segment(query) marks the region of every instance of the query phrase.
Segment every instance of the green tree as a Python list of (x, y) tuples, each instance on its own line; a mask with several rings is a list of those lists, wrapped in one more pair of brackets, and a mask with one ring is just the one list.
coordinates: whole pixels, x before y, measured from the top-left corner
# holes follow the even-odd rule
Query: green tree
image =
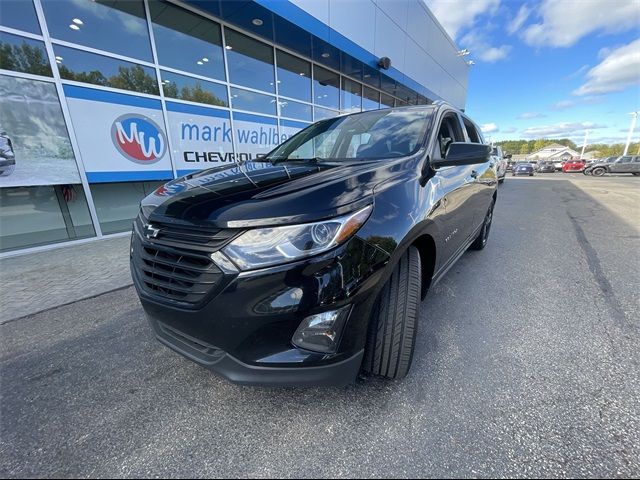
[(519, 154), (525, 155), (530, 153), (529, 151), (528, 144), (526, 143), (522, 143), (519, 150)]
[(33, 46), (23, 42), (20, 46), (7, 43), (0, 42), (0, 68), (20, 72), (46, 76), (52, 76), (52, 72), (43, 48), (37, 46)]
[(158, 95), (159, 93), (157, 82), (155, 78), (150, 75), (139, 65), (136, 65), (132, 67), (126, 67), (120, 66), (118, 69), (118, 74), (113, 76), (109, 77), (109, 86), (144, 93)]

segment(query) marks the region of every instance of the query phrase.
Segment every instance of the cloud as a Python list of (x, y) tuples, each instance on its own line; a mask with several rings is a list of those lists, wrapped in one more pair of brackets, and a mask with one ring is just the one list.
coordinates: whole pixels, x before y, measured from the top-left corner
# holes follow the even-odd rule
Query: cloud
[(574, 106), (575, 106), (576, 102), (575, 101), (567, 100), (562, 100), (551, 105), (551, 109), (556, 110), (565, 110)]
[(539, 138), (549, 138), (558, 137), (583, 133), (587, 130), (606, 128), (606, 125), (598, 124), (591, 122), (564, 122), (556, 124), (532, 127), (522, 130), (522, 137)]
[(589, 70), (586, 75), (586, 82), (572, 93), (575, 95), (589, 95), (610, 93), (624, 90), (630, 86), (640, 84), (640, 38), (627, 45), (611, 50), (601, 63)]
[(436, 18), (444, 28), (451, 38), (456, 39), (458, 34), (463, 28), (467, 28), (473, 26), (476, 18), (485, 13), (490, 12), (495, 12), (500, 4), (500, 0), (476, 0), (472, 1), (464, 0), (426, 0), (427, 5)]
[(460, 39), (460, 44), (464, 47), (470, 50), (474, 57), (484, 62), (491, 63), (507, 58), (512, 49), (511, 45), (491, 46), (483, 33), (479, 33), (478, 31), (473, 31), (468, 33)]
[(502, 133), (514, 133), (518, 130), (517, 129), (516, 127), (509, 127), (503, 130), (502, 129)]
[(612, 33), (618, 34), (631, 29), (637, 28), (638, 16), (638, 5), (637, 0), (592, 0), (586, 1), (564, 0), (543, 0), (539, 9), (540, 23), (535, 23), (527, 27), (523, 32), (522, 36), (524, 41), (531, 46), (569, 47), (585, 36), (593, 32)]
[(566, 80), (570, 80), (581, 76), (589, 69), (589, 65), (585, 64), (575, 71), (563, 78)]
[(480, 126), (482, 132), (485, 133), (490, 133), (497, 132), (499, 131), (499, 127), (494, 123), (488, 123)]
[(526, 112), (521, 114), (516, 118), (521, 119), (531, 119), (547, 117), (544, 114), (536, 112)]
[(508, 23), (506, 28), (509, 35), (511, 35), (518, 31), (524, 24), (528, 18), (531, 12), (530, 8), (526, 5), (522, 5), (518, 11), (515, 17)]

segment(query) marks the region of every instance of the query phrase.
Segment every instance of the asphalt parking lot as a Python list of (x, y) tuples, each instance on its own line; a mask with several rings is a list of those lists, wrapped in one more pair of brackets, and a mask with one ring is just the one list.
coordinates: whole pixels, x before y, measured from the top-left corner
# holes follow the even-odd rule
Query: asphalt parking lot
[(234, 386), (164, 348), (154, 340), (131, 287), (13, 321), (0, 326), (1, 423), (0, 476), (140, 476), (433, 477), (494, 476), (565, 477), (640, 477), (640, 256), (640, 179), (631, 177), (594, 178), (560, 173), (508, 179), (500, 188), (489, 246), (483, 252), (468, 252), (424, 300), (412, 373), (402, 382), (390, 383), (368, 378), (343, 389), (263, 389)]

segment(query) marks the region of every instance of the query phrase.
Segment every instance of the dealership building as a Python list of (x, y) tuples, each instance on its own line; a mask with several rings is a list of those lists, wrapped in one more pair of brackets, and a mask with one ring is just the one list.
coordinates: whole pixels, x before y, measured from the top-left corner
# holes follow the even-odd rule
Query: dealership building
[(427, 104), (441, 99), (464, 109), (469, 65), (422, 0), (180, 0), (1, 0), (0, 5), (0, 256), (128, 232), (141, 199), (169, 180), (197, 170), (255, 158), (314, 121), (352, 112), (406, 105)]

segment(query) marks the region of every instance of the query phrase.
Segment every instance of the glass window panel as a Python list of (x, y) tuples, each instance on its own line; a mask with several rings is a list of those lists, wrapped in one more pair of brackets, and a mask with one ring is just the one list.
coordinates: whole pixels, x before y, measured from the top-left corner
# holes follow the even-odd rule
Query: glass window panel
[(42, 0), (43, 9), (51, 37), (107, 51), (148, 61), (152, 61), (151, 49), (143, 3), (141, 0)]
[(64, 79), (144, 93), (158, 95), (159, 93), (155, 72), (152, 68), (113, 58), (65, 47), (54, 45), (54, 50), (60, 75)]
[(276, 108), (276, 101), (275, 97), (237, 88), (231, 88), (231, 100), (232, 108), (272, 115), (277, 115)]
[(318, 66), (314, 66), (314, 80), (313, 84), (314, 90), (314, 103), (327, 107), (335, 109), (339, 109), (340, 91), (340, 76), (337, 74)]
[(343, 112), (350, 113), (360, 112), (362, 108), (362, 85), (346, 78), (342, 76), (343, 86), (341, 93), (341, 103)]
[(162, 87), (165, 96), (185, 100), (213, 105), (228, 107), (227, 87), (224, 85), (170, 72), (161, 71)]
[(0, 25), (37, 34), (41, 34), (41, 32), (32, 0), (3, 0), (0, 4)]
[(91, 190), (96, 210), (102, 231), (106, 234), (127, 231), (131, 229), (133, 220), (138, 214), (140, 201), (165, 182), (126, 182), (124, 183), (114, 183), (94, 184), (90, 185)]
[(154, 36), (159, 63), (169, 67), (221, 80), (225, 80), (221, 30), (220, 25), (201, 16), (165, 2), (151, 1), (150, 6), (151, 17), (153, 24)]
[(270, 46), (227, 28), (225, 30), (228, 66), (230, 82), (268, 92), (275, 92), (274, 78), (273, 50)]
[(311, 102), (311, 67), (310, 63), (299, 58), (282, 51), (278, 50), (277, 55), (278, 79), (278, 91), (280, 95)]
[(0, 157), (15, 161), (13, 172), (0, 177), (0, 187), (35, 185), (70, 184), (80, 183), (80, 178), (67, 127), (54, 82), (44, 81), (0, 75), (0, 148), (3, 152)]
[(363, 110), (374, 110), (380, 108), (380, 94), (377, 90), (364, 86), (363, 89), (363, 102), (362, 106)]
[(45, 48), (44, 42), (38, 41), (7, 33), (0, 32), (0, 68), (20, 72), (46, 76), (53, 76)]
[(90, 218), (86, 199), (81, 184), (68, 185), (0, 188), (0, 251), (4, 251), (74, 239), (90, 237), (95, 235)]
[(380, 72), (376, 69), (372, 67), (365, 64), (363, 67), (364, 69), (363, 75), (363, 79), (364, 83), (371, 86), (376, 88), (380, 88), (380, 82), (381, 84), (380, 76)]
[(394, 107), (395, 101), (393, 97), (389, 95), (382, 93), (381, 92), (381, 97), (380, 101), (381, 105), (382, 108), (389, 107)]
[(280, 108), (280, 116), (286, 117), (308, 121), (312, 121), (312, 107), (309, 105), (284, 99), (281, 98), (279, 102)]
[(335, 117), (339, 115), (339, 112), (316, 106), (315, 108), (314, 106), (314, 121), (316, 121)]

